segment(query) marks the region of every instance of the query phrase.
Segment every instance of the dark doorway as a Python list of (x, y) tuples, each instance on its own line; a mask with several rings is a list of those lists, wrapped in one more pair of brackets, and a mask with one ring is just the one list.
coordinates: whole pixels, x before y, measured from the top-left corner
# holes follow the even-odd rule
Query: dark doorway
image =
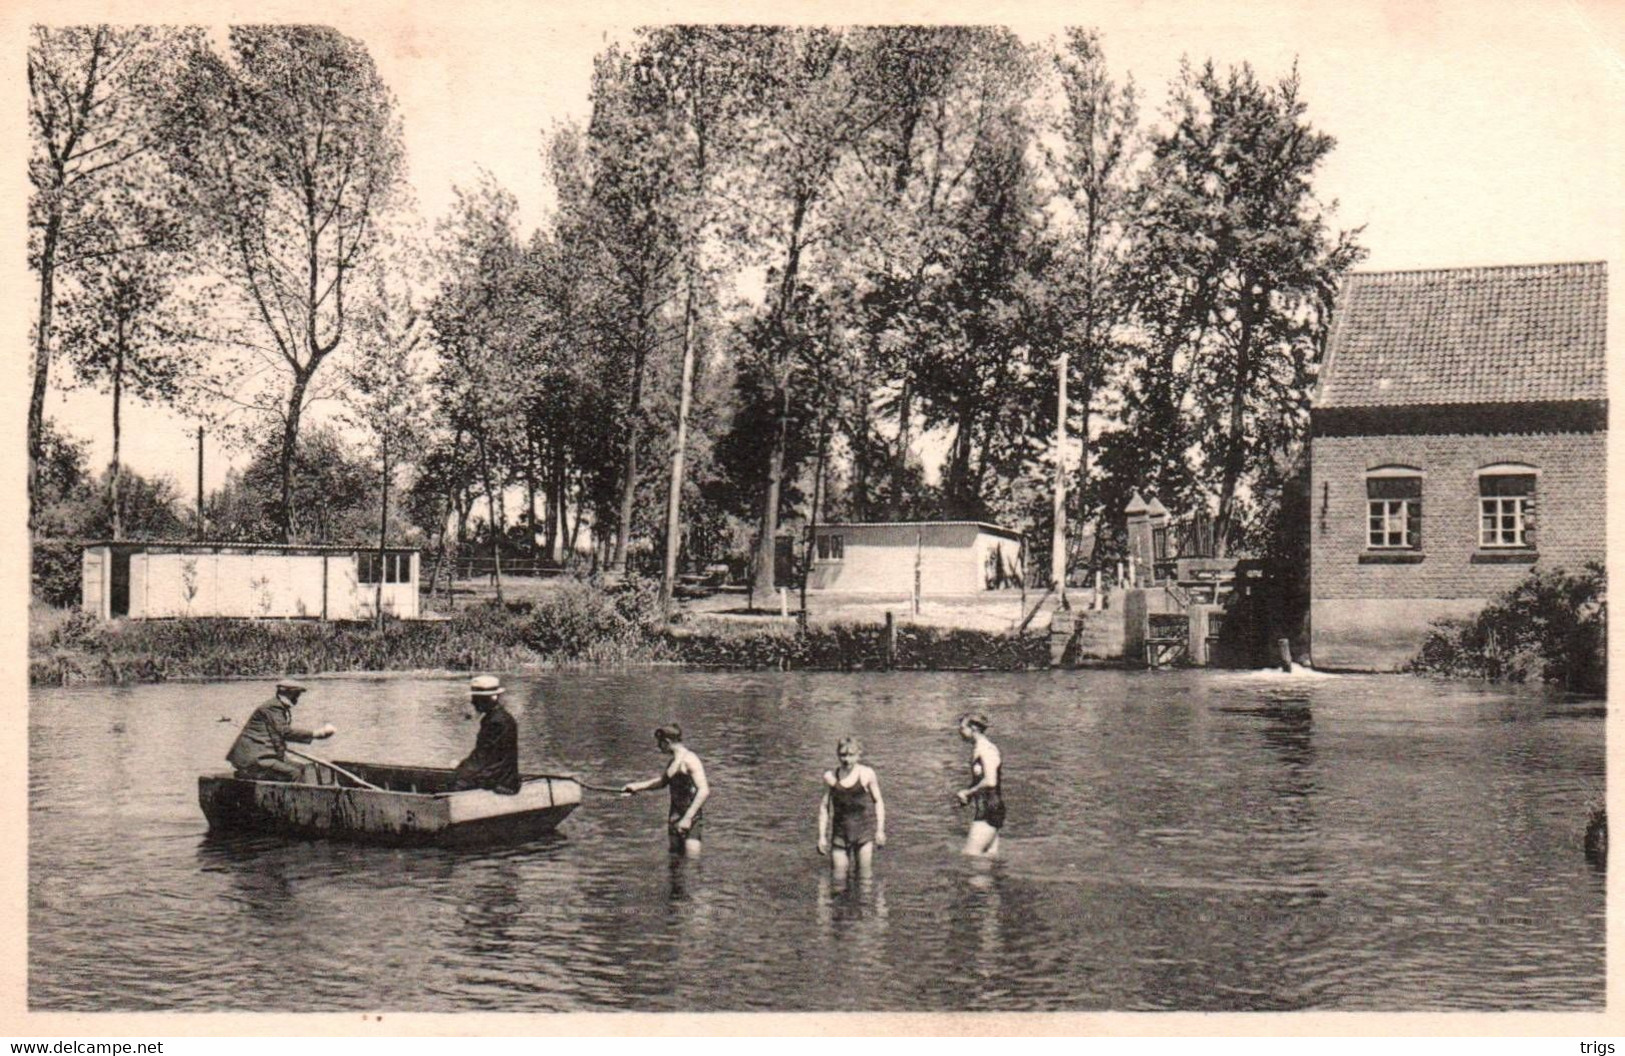
[(111, 579), (110, 616), (115, 617), (127, 616), (129, 608), (130, 551), (114, 549), (111, 555), (112, 562)]

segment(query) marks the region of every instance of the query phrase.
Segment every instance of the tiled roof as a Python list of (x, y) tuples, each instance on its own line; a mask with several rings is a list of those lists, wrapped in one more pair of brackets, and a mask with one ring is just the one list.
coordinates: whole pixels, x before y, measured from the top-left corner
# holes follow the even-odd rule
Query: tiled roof
[(1361, 407), (1606, 399), (1607, 391), (1605, 340), (1607, 269), (1601, 262), (1352, 274), (1345, 280), (1336, 307), (1316, 407)]

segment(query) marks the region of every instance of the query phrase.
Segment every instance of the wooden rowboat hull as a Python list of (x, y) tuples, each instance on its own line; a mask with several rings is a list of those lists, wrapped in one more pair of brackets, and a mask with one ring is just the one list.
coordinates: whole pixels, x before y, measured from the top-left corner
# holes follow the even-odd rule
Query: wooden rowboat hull
[[(367, 789), (339, 774), (335, 783), (303, 784), (239, 779), (229, 775), (207, 775), (199, 777), (199, 801), (211, 831), (257, 833), (390, 844), (481, 845), (524, 842), (553, 832), (581, 801), (581, 786), (570, 777), (526, 776), (517, 795), (506, 795), (484, 790), (449, 792), (451, 770), (340, 762), (335, 763), (382, 790)], [(324, 782), (336, 776), (324, 768)]]

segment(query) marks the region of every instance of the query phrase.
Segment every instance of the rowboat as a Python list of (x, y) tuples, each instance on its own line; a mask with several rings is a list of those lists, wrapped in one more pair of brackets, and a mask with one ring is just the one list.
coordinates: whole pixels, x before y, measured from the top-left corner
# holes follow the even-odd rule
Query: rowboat
[(450, 791), (453, 770), (336, 761), (318, 767), (319, 783), (294, 783), (241, 779), (225, 773), (199, 776), (199, 801), (211, 831), (265, 833), (379, 843), (457, 845), (523, 842), (552, 832), (581, 801), (581, 784), (573, 778), (553, 775), (523, 775), (519, 793), (510, 795), (484, 790)]

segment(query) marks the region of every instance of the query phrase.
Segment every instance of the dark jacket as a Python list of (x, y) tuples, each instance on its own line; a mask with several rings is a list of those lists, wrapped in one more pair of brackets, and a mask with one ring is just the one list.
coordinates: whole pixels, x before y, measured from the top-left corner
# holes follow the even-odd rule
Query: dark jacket
[(262, 759), (270, 758), (285, 760), (286, 742), (310, 743), (314, 738), (313, 732), (293, 727), (291, 723), (291, 707), (279, 697), (259, 705), (243, 727), (226, 758), (238, 770), (246, 770)]
[(456, 767), (453, 779), (453, 789), (487, 789), (506, 794), (518, 793), (520, 786), (518, 755), (518, 733), (515, 718), (498, 702), (483, 715), (473, 752)]

